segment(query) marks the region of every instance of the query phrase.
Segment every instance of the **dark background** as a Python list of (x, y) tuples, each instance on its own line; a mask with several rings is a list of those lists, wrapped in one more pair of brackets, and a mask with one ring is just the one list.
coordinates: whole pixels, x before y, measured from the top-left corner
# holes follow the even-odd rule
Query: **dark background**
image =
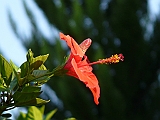
[[(71, 36), (79, 43), (87, 38), (91, 38), (93, 42), (92, 45), (86, 53), (90, 61), (95, 61), (101, 58), (109, 57), (113, 54), (118, 53), (123, 53), (125, 57), (124, 61), (117, 64), (105, 65), (95, 65), (93, 71), (98, 78), (101, 90), (100, 104), (98, 106), (94, 103), (92, 94), (89, 89), (85, 87), (85, 85), (78, 80), (68, 76), (58, 77), (54, 77), (47, 83), (56, 93), (63, 103), (63, 108), (59, 109), (57, 113), (54, 116), (55, 119), (63, 119), (69, 117), (74, 117), (80, 120), (140, 120), (144, 119), (153, 120), (160, 120), (160, 85), (159, 81), (160, 55), (160, 18), (157, 17), (155, 21), (151, 22), (149, 15), (147, 0), (33, 0), (44, 14), (50, 25), (55, 26), (60, 31)], [(36, 56), (49, 53), (50, 55), (46, 65), (49, 70), (51, 70), (60, 64), (61, 64), (68, 51), (63, 48), (61, 43), (58, 38), (52, 37), (54, 42), (50, 42), (41, 32), (36, 24), (34, 12), (29, 9), (25, 2), (23, 5), (32, 25), (31, 36), (28, 38), (23, 35), (18, 33), (16, 28), (17, 24), (10, 13), (9, 18), (13, 30), (24, 46), (28, 50), (30, 47)], [(48, 103), (46, 106), (46, 113), (58, 107), (60, 107), (52, 102)], [(153, 24), (153, 31), (147, 29), (149, 24)], [(51, 96), (53, 94), (47, 93)]]

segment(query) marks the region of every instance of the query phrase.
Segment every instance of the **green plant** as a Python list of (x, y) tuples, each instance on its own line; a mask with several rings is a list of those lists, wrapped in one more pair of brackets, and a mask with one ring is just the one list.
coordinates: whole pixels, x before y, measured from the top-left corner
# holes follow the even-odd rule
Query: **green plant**
[(0, 113), (3, 117), (4, 116), (3, 112), (14, 108), (16, 107), (31, 106), (36, 106), (45, 104), (49, 102), (49, 100), (44, 100), (37, 97), (42, 93), (41, 89), (41, 85), (42, 85), (48, 81), (49, 79), (53, 74), (53, 72), (49, 72), (45, 66), (44, 67), (44, 62), (47, 60), (48, 56), (48, 54), (39, 56), (34, 58), (31, 50), (29, 50), (27, 54), (27, 61), (23, 63), (20, 67), (17, 67), (12, 61), (8, 62), (1, 54), (0, 57), (0, 90), (1, 94), (0, 99), (1, 106), (0, 107)]
[(31, 120), (33, 119), (36, 120), (50, 120), (52, 116), (56, 113), (57, 109), (55, 109), (51, 111), (46, 115), (44, 117), (44, 112), (45, 108), (44, 104), (42, 107), (38, 108), (34, 106), (29, 107), (28, 112), (26, 113), (20, 112), (20, 114), (17, 120), (23, 120), (21, 119), (26, 120), (32, 119)]
[[(100, 89), (99, 85), (98, 80), (92, 71), (92, 65), (97, 64), (105, 64), (118, 63), (119, 61), (123, 61), (124, 57), (122, 54), (117, 55), (112, 55), (112, 57), (104, 59), (99, 59), (98, 61), (94, 62), (90, 62), (85, 54), (85, 53), (91, 44), (91, 39), (84, 40), (81, 44), (78, 45), (76, 41), (71, 37), (69, 35), (65, 35), (61, 33), (60, 34), (60, 38), (66, 41), (67, 45), (70, 47), (71, 51), (69, 57), (67, 57), (63, 63), (51, 71), (47, 70), (47, 69), (44, 64), (47, 59), (49, 55), (50, 54), (42, 55), (35, 57), (34, 58), (33, 53), (30, 48), (26, 56), (27, 60), (19, 67), (16, 66), (12, 61), (8, 62), (1, 54), (0, 57), (0, 93), (1, 91), (0, 98), (0, 113), (1, 117), (9, 117), (12, 115), (9, 113), (3, 114), (4, 111), (7, 111), (12, 109), (16, 107), (37, 106), (43, 105), (49, 102), (49, 100), (44, 100), (37, 97), (42, 93), (41, 89), (41, 86), (47, 82), (50, 78), (51, 77), (57, 75), (67, 75), (72, 76), (79, 79), (81, 81), (90, 89), (92, 93), (94, 98), (94, 101), (98, 106), (99, 102), (98, 100), (100, 96)], [(21, 112), (20, 118), (29, 119), (27, 118), (42, 119), (43, 117), (42, 113), (43, 115), (44, 108), (41, 108), (41, 110), (39, 110), (35, 107), (30, 107), (27, 114), (22, 114)], [(48, 117), (55, 113), (52, 110), (51, 115), (49, 113)], [(41, 114), (42, 115), (37, 115), (37, 114)], [(48, 120), (47, 117), (46, 120)]]

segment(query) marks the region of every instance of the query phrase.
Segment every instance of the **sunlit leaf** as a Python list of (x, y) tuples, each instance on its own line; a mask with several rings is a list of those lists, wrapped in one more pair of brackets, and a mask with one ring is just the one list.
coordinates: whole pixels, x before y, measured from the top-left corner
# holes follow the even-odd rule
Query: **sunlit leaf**
[(44, 120), (51, 120), (52, 116), (56, 113), (57, 109), (53, 110), (47, 114)]
[(5, 84), (4, 81), (5, 80), (1, 77), (1, 73), (0, 76), (0, 91), (5, 91), (7, 89)]
[(10, 64), (15, 71), (17, 72), (21, 69), (17, 66), (10, 60)]
[(21, 77), (25, 77), (29, 72), (29, 62), (25, 61), (27, 62), (25, 62), (20, 66), (21, 72)]
[(20, 80), (21, 76), (21, 72), (20, 74), (21, 70), (18, 66), (16, 66), (11, 60), (10, 63), (13, 69), (14, 77), (14, 78), (11, 82), (9, 88), (9, 90), (13, 90), (16, 85), (17, 85), (19, 80)]
[(31, 49), (29, 49), (26, 56), (28, 62), (31, 63), (33, 59), (33, 51), (32, 53)]
[(40, 110), (36, 107), (35, 106), (31, 106), (30, 108), (29, 106), (28, 112), (26, 116), (27, 120), (42, 120), (43, 119), (43, 115)]
[(78, 119), (71, 117), (73, 118), (68, 118), (64, 120), (76, 120)]
[(21, 70), (21, 69), (16, 66), (11, 60), (10, 63), (13, 69), (14, 74), (14, 78), (11, 82), (9, 88), (9, 90), (13, 90), (16, 85), (18, 85), (18, 82), (20, 86), (22, 83), (22, 81), (20, 81), (21, 77), (21, 72), (20, 74)]
[(32, 69), (37, 70), (47, 59), (49, 55), (50, 54), (45, 54), (47, 55), (41, 55), (37, 57), (33, 58), (30, 64), (30, 69)]
[(43, 106), (38, 109), (40, 110), (42, 114), (44, 114), (45, 106), (46, 105), (41, 105)]
[(49, 102), (51, 100), (45, 100), (38, 98), (36, 98), (36, 104), (39, 105), (43, 105)]
[(12, 74), (13, 70), (11, 66), (5, 58), (1, 55), (0, 56), (0, 72), (1, 76), (4, 80), (7, 86), (9, 86), (10, 83), (12, 78)]
[(47, 70), (47, 68), (42, 64), (39, 68), (39, 70)]

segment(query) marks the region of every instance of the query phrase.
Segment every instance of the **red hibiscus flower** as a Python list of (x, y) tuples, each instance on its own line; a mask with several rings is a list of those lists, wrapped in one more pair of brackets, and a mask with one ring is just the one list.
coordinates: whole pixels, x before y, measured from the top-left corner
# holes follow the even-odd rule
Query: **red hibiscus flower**
[(99, 104), (99, 102), (98, 100), (100, 96), (100, 89), (97, 78), (96, 77), (92, 72), (92, 68), (91, 65), (96, 64), (102, 63), (101, 64), (107, 63), (105, 64), (112, 63), (116, 63), (120, 61), (118, 60), (122, 60), (123, 62), (123, 58), (124, 58), (122, 54), (117, 55), (117, 54), (111, 57), (106, 59), (102, 59), (98, 61), (90, 63), (86, 55), (85, 54), (86, 50), (88, 49), (91, 44), (92, 41), (89, 38), (85, 40), (79, 45), (76, 42), (73, 38), (68, 35), (64, 35), (63, 33), (60, 33), (60, 37), (61, 39), (66, 41), (67, 45), (70, 47), (71, 51), (71, 52), (67, 61), (65, 65), (64, 64), (64, 69), (67, 70), (67, 75), (72, 76), (78, 79), (87, 85), (85, 86), (88, 87), (91, 91), (93, 95), (94, 99), (94, 102), (97, 104)]

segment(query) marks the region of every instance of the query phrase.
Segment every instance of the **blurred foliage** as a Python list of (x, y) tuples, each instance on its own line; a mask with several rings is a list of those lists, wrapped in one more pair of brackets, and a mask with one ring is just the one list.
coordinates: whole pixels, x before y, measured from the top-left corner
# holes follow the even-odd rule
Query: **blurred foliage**
[(50, 112), (45, 116), (44, 117), (44, 113), (45, 107), (43, 106), (40, 108), (34, 107), (36, 106), (33, 106), (29, 107), (29, 108), (27, 113), (20, 112), (20, 114), (17, 119), (18, 120), (50, 120), (52, 116), (56, 113), (57, 109), (53, 110)]
[[(99, 80), (101, 91), (100, 103), (97, 107), (93, 102), (93, 98), (89, 90), (80, 82), (74, 78), (68, 77), (63, 77), (50, 80), (48, 84), (56, 92), (58, 97), (63, 101), (64, 109), (55, 115), (57, 119), (60, 119), (73, 116), (78, 119), (103, 120), (107, 119), (112, 120), (120, 119), (125, 120), (132, 120), (151, 119), (155, 120), (160, 119), (160, 103), (159, 105), (160, 97), (159, 75), (160, 61), (160, 19), (157, 18), (155, 22), (153, 22), (153, 31), (149, 32), (147, 31), (148, 25), (150, 21), (148, 9), (148, 4), (147, 0), (68, 0), (33, 0), (43, 13), (51, 26), (54, 26), (65, 34), (69, 34), (71, 36), (79, 43), (88, 37), (92, 39), (93, 43), (91, 47), (86, 53), (91, 61), (94, 61), (100, 58), (104, 58), (115, 53), (123, 53), (125, 57), (125, 62), (116, 65), (104, 66), (99, 65), (94, 67), (94, 72)], [(14, 21), (13, 17), (10, 13), (9, 16), (10, 22), (16, 35), (27, 49), (32, 48), (35, 54), (35, 55), (49, 53), (50, 57), (46, 63), (47, 68), (52, 69), (59, 64), (60, 64), (66, 54), (63, 49), (62, 45), (57, 38), (52, 38), (53, 42), (44, 36), (38, 28), (34, 14), (34, 11), (30, 10), (25, 2), (23, 2), (24, 8), (32, 26), (31, 35), (30, 37), (24, 37), (24, 35), (17, 32), (18, 23)], [(50, 103), (45, 107), (49, 111), (54, 108), (50, 108)]]
[[(51, 111), (46, 115), (44, 115), (45, 108), (44, 104), (43, 106), (39, 108), (34, 106), (32, 106), (28, 108), (28, 112), (26, 113), (20, 112), (20, 114), (17, 119), (18, 120), (51, 120), (52, 117), (55, 116), (55, 115), (57, 111), (57, 109), (55, 109)], [(74, 118), (66, 118), (68, 119), (64, 119), (67, 120), (77, 120)]]

